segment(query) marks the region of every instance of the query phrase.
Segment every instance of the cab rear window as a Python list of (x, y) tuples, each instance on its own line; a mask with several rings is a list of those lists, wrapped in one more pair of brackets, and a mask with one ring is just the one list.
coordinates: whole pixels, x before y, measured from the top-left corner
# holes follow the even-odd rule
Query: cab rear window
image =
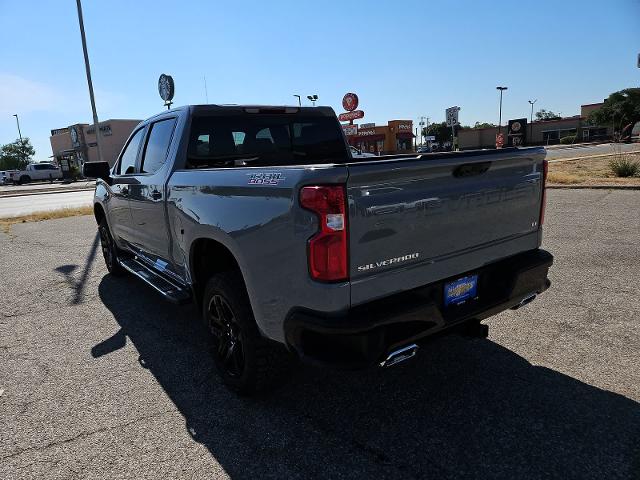
[(302, 116), (291, 114), (278, 115), (260, 114), (245, 114), (236, 116), (199, 116), (192, 119), (187, 156), (187, 168), (198, 168), (252, 166), (272, 166), (345, 162), (347, 158), (347, 152), (341, 129), (335, 118), (318, 116)]

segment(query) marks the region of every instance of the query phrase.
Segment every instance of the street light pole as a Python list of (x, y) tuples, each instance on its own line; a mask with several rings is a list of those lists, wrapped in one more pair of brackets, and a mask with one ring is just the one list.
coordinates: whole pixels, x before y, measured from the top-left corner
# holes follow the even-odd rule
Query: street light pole
[(508, 87), (501, 86), (497, 86), (496, 89), (500, 91), (500, 95), (499, 114), (499, 135), (501, 132), (501, 123), (502, 105), (502, 101), (503, 91), (508, 89)]
[(19, 136), (21, 144), (23, 143), (23, 139), (22, 139), (20, 127), (18, 115), (17, 114), (13, 114), (13, 115), (16, 119), (18, 132), (19, 132)]
[(528, 99), (528, 103), (530, 103), (531, 107), (530, 126), (530, 134), (529, 143), (531, 143), (533, 138), (532, 131), (532, 121), (534, 105), (537, 101), (537, 99), (532, 101)]
[(294, 94), (294, 95), (292, 96), (297, 97), (299, 105), (300, 108), (301, 106), (301, 95)]
[(18, 132), (19, 132), (20, 146), (20, 150), (22, 154), (22, 159), (26, 164), (26, 157), (24, 147), (24, 142), (21, 133), (18, 115), (17, 114), (13, 114), (13, 115), (16, 119)]
[(103, 161), (101, 145), (99, 123), (96, 108), (93, 88), (88, 54), (86, 42), (82, 11), (81, 0), (76, 0), (81, 37), (82, 42), (86, 73), (92, 110), (96, 138), (96, 142), (99, 161)]

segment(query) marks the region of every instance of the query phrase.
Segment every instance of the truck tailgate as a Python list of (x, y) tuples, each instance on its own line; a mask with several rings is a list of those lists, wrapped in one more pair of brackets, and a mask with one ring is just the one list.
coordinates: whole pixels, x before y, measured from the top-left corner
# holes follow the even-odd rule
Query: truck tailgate
[(352, 284), (352, 306), (387, 295), (467, 272), (503, 258), (538, 247), (540, 242), (539, 219), (542, 193), (544, 148), (458, 153), (429, 157), (377, 161), (349, 164), (347, 190), (349, 201), (350, 266)]

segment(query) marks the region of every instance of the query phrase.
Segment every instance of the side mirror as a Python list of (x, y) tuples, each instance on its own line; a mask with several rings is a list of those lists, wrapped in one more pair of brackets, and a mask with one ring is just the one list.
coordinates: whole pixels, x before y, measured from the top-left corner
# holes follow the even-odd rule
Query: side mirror
[(83, 168), (83, 175), (88, 178), (99, 178), (103, 180), (108, 183), (110, 183), (110, 167), (107, 161), (101, 162), (88, 162), (84, 163)]

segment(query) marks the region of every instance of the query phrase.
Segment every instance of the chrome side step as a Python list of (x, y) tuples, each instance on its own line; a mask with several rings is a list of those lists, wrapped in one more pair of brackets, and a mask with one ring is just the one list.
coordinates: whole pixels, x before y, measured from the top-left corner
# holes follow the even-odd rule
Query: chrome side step
[(393, 366), (410, 359), (415, 356), (419, 347), (415, 343), (410, 345), (406, 346), (392, 352), (379, 364), (382, 367), (389, 367)]
[(537, 296), (537, 294), (531, 294), (520, 301), (520, 303), (510, 308), (513, 310), (516, 310), (533, 301)]
[(128, 258), (119, 260), (120, 265), (126, 270), (136, 276), (163, 296), (167, 300), (173, 303), (178, 304), (188, 303), (191, 299), (191, 294), (189, 290), (183, 287), (179, 286), (158, 274), (139, 261), (134, 258)]

